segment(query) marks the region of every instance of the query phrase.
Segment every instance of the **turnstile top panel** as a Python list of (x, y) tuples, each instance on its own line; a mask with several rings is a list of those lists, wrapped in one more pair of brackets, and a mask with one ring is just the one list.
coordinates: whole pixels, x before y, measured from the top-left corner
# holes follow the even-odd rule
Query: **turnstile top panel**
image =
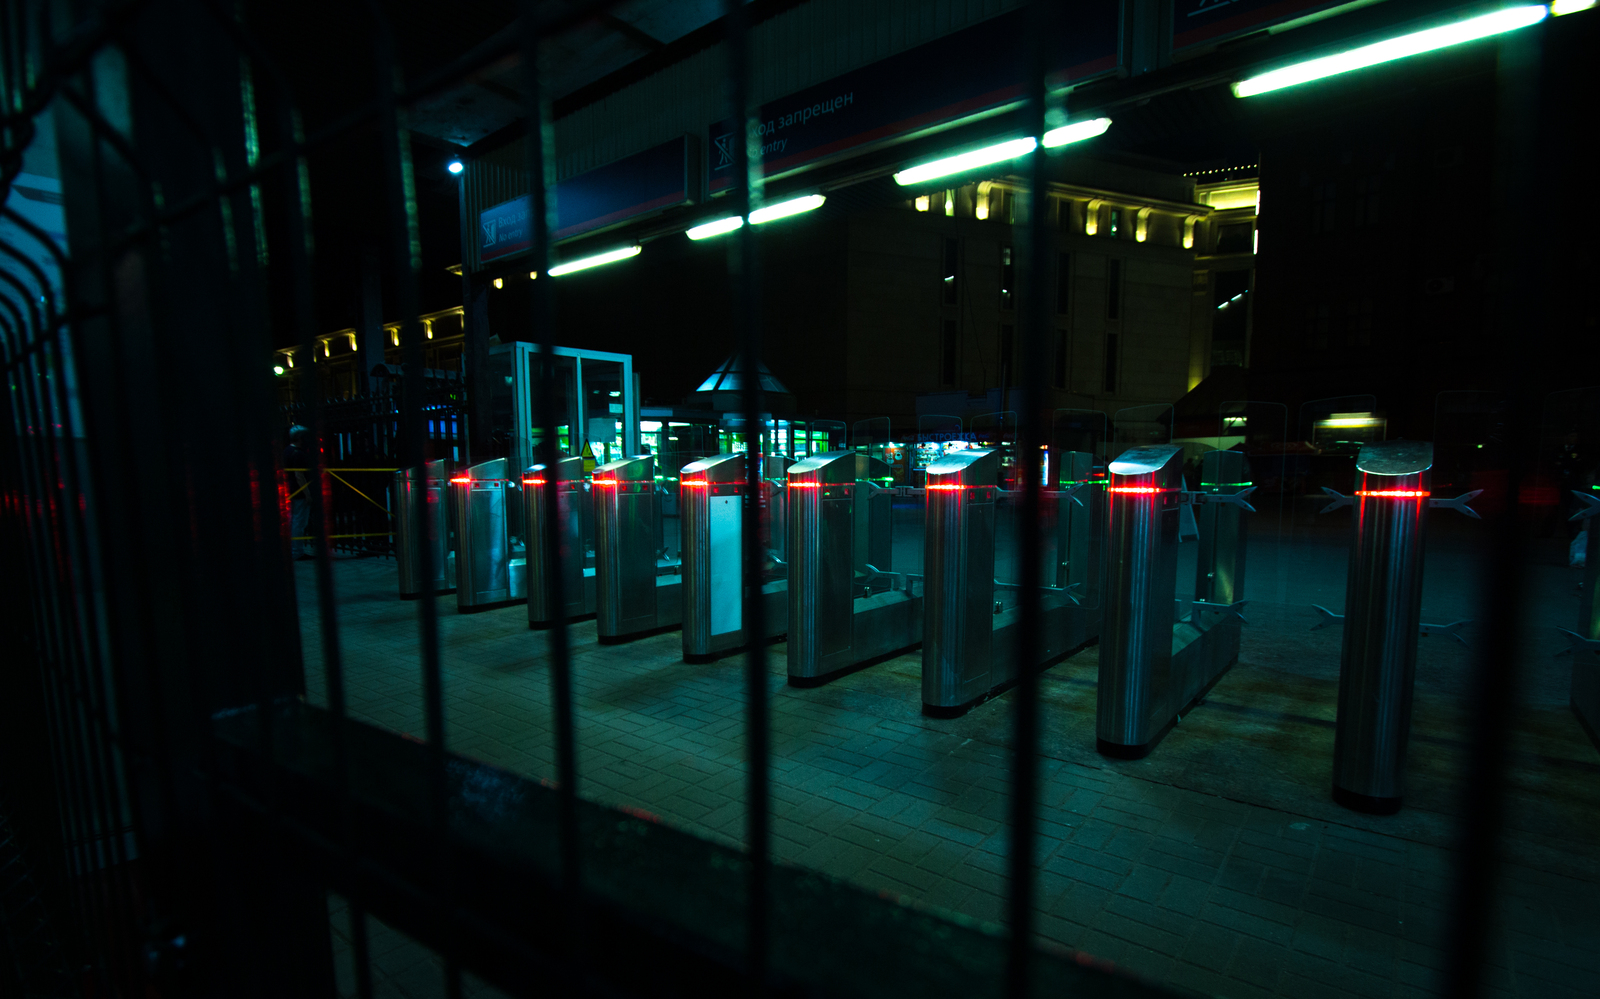
[[(583, 476), (583, 458), (579, 456), (565, 456), (555, 461), (555, 481), (562, 481), (580, 480)], [(528, 467), (524, 472), (524, 479), (542, 479), (547, 469), (546, 464), (540, 463)]]
[(396, 475), (408, 480), (419, 479), (421, 471), (425, 466), (429, 482), (435, 482), (447, 477), (450, 472), (448, 459), (437, 459), (428, 462), (423, 466), (415, 466), (397, 471)]
[(926, 471), (930, 485), (993, 486), (997, 483), (1000, 450), (991, 449), (968, 449), (947, 454), (928, 464)]
[(1063, 485), (1091, 480), (1093, 474), (1094, 454), (1082, 451), (1066, 451), (1060, 453), (1059, 464), (1059, 478)]
[(654, 457), (649, 455), (640, 455), (603, 464), (595, 468), (593, 478), (597, 480), (628, 481), (647, 480), (654, 481)]
[(684, 466), (680, 472), (680, 481), (687, 479), (709, 482), (726, 483), (744, 482), (746, 476), (744, 453), (720, 453), (714, 456), (698, 459)]
[(1131, 448), (1110, 463), (1108, 470), (1110, 475), (1122, 478), (1138, 476), (1155, 476), (1163, 486), (1177, 487), (1170, 480), (1181, 476), (1183, 448), (1175, 445), (1154, 445)]
[(1361, 446), (1356, 463), (1358, 472), (1368, 475), (1396, 476), (1413, 475), (1430, 469), (1433, 462), (1433, 446), (1431, 442), (1417, 441), (1389, 441), (1365, 443)]
[(892, 480), (892, 471), (886, 463), (862, 452), (850, 451), (837, 451), (814, 455), (795, 463), (787, 469), (788, 481), (815, 482), (821, 484), (844, 484), (862, 480), (886, 482)]
[(781, 480), (785, 479), (788, 468), (794, 464), (793, 460), (785, 456), (768, 454), (762, 456), (762, 478)]
[(1243, 453), (1229, 450), (1215, 450), (1204, 453), (1201, 458), (1201, 489), (1242, 488), (1250, 484), (1248, 480), (1250, 472), (1248, 460)]
[(473, 479), (502, 480), (508, 478), (509, 466), (509, 460), (505, 458), (499, 458), (471, 466), (463, 471), (457, 478)]

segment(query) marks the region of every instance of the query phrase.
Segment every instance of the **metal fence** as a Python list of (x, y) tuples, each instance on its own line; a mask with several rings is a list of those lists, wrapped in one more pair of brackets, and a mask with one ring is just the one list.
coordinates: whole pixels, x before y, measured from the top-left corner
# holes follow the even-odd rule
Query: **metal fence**
[[(862, 993), (960, 994), (1140, 995), (1148, 985), (1033, 946), (1040, 733), (1036, 670), (1021, 668), (1011, 725), (1007, 932), (1001, 940), (773, 865), (766, 649), (757, 642), (745, 656), (746, 838), (737, 853), (583, 802), (575, 747), (572, 658), (564, 626), (551, 632), (555, 788), (543, 788), (446, 752), (438, 601), (428, 592), (416, 604), (426, 722), (420, 741), (399, 739), (346, 718), (341, 621), (331, 541), (349, 526), (329, 470), (354, 460), (419, 467), (460, 430), (441, 433), (422, 381), (422, 325), (401, 326), (407, 371), (394, 413), (313, 401), (286, 414), (265, 374), (268, 284), (285, 289), (305, 357), (314, 349), (308, 155), (361, 128), (381, 133), (389, 273), (403, 317), (417, 316), (418, 239), (407, 109), (421, 98), (513, 52), (525, 65), (535, 271), (545, 273), (551, 257), (552, 157), (540, 46), (610, 5), (526, 6), (517, 28), (422, 80), (402, 79), (383, 7), (369, 7), (376, 95), (322, 133), (305, 133), (286, 74), (229, 5), (202, 0), (62, 5), (10, 1), (0, 6), (6, 184), (44, 111), (54, 109), (72, 257), (10, 212), (38, 246), (4, 248), (14, 260), (51, 259), (61, 283), (30, 262), (0, 295), (10, 427), (0, 446), (8, 549), (25, 553), (6, 621), (33, 637), (50, 760), (61, 828), (59, 884), (70, 893), (74, 927), (65, 940), (86, 995), (333, 995), (325, 892), (349, 899), (358, 995), (373, 994), (364, 913), (376, 911), (444, 956), (449, 994), (459, 996), (467, 970), (514, 992), (809, 994), (850, 961)], [(1514, 668), (1522, 525), (1510, 516), (1497, 523), (1474, 727), (1474, 800), (1462, 830), (1451, 988), (1472, 994), (1485, 950)], [(1022, 663), (1038, 661), (1040, 450), (1051, 430), (1039, 424), (1054, 303), (1031, 262), (1050, 258), (1049, 225), (1029, 221), (1020, 266), (1020, 391)], [(293, 580), (285, 563), (280, 450), (286, 416), (311, 427), (316, 609), (329, 710), (307, 707)], [(748, 372), (762, 359), (759, 258), (750, 225), (729, 243), (739, 349)], [(1061, 29), (1062, 6), (1035, 2), (1025, 74), (1027, 134), (1043, 135), (1048, 107), (1044, 40)], [(727, 89), (735, 109), (753, 124), (746, 6), (727, 5)], [(1530, 95), (1513, 84), (1501, 99), (1509, 190), (1529, 171), (1518, 133)], [(763, 635), (758, 510), (747, 504), (744, 535), (749, 633)], [(860, 949), (798, 962), (777, 940), (779, 927), (806, 940), (820, 927), (854, 936)], [(736, 144), (734, 215), (761, 206), (762, 176), (753, 144)], [(533, 282), (531, 325), (542, 336), (546, 387), (559, 330), (549, 281)], [(1507, 432), (1513, 441), (1536, 441), (1538, 406), (1525, 383), (1511, 399)], [(743, 394), (747, 426), (764, 411), (758, 379)], [(1510, 61), (1537, 59), (1524, 40), (1506, 44)], [(546, 447), (558, 440), (548, 404), (540, 414)], [(1035, 191), (1048, 180), (1042, 153), (1029, 166)], [(563, 576), (553, 565), (545, 586), (559, 607)], [(23, 662), (0, 678), (16, 694)]]

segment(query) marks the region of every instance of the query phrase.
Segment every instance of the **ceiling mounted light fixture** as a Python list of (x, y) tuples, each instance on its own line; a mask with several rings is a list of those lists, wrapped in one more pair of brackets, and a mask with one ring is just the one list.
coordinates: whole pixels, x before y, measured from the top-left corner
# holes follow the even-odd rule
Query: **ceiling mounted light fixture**
[(1236, 97), (1250, 97), (1448, 47), (1526, 27), (1544, 20), (1550, 11), (1543, 4), (1512, 7), (1414, 32), (1269, 71), (1233, 84), (1232, 89)]
[(552, 278), (626, 259), (636, 256), (641, 252), (642, 246), (635, 244), (591, 256), (581, 258), (550, 267), (547, 272)]

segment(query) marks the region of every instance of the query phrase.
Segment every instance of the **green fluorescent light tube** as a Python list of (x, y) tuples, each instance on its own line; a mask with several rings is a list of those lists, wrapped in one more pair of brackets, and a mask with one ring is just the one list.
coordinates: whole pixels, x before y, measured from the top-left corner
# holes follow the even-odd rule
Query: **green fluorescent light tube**
[(1249, 97), (1467, 42), (1522, 28), (1539, 22), (1547, 16), (1549, 10), (1543, 5), (1527, 5), (1507, 8), (1464, 20), (1404, 35), (1277, 69), (1233, 84), (1232, 89), (1236, 97)]
[(548, 273), (552, 278), (629, 258), (639, 254), (643, 248), (638, 244), (566, 262), (549, 268)]

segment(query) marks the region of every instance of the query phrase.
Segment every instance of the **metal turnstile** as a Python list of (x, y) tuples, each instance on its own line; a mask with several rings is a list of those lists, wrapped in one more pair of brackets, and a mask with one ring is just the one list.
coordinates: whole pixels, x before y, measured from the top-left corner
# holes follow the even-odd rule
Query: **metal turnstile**
[(649, 631), (679, 625), (682, 619), (682, 588), (679, 561), (663, 559), (661, 512), (654, 476), (654, 458), (639, 456), (606, 463), (596, 468), (591, 481), (595, 521), (596, 551), (596, 620), (599, 639), (603, 642), (621, 641)]
[(517, 481), (510, 477), (508, 459), (497, 459), (472, 466), (450, 478), (456, 521), (458, 611), (467, 612), (524, 599), (526, 551), (522, 543), (522, 514)]
[(887, 653), (912, 647), (922, 640), (923, 597), (918, 591), (921, 577), (891, 572), (891, 490), (879, 487), (893, 479), (888, 464), (862, 453), (847, 451), (814, 455), (792, 465), (787, 471), (789, 579), (788, 675), (791, 686), (817, 685)]
[(1585, 564), (1576, 631), (1567, 633), (1572, 648), (1573, 668), (1569, 703), (1580, 723), (1596, 746), (1600, 749), (1600, 497), (1593, 492), (1574, 492), (1586, 507), (1573, 520), (1587, 520), (1587, 542), (1585, 550)]
[[(1205, 503), (1197, 510), (1198, 546), (1195, 600), (1214, 605), (1230, 605), (1243, 601), (1246, 551), (1246, 521), (1241, 506), (1223, 503)], [(1246, 455), (1233, 451), (1211, 451), (1202, 455), (1200, 491), (1212, 495), (1234, 495), (1251, 488), (1249, 464)]]
[(548, 494), (545, 485), (552, 474), (546, 465), (533, 465), (525, 471), (523, 479), (528, 552), (526, 589), (529, 625), (535, 628), (548, 627), (560, 619), (570, 620), (594, 614), (596, 607), (596, 571), (585, 535), (584, 524), (593, 518), (584, 516), (591, 497), (585, 487), (582, 457), (569, 455), (556, 461), (554, 469), (556, 531), (559, 557), (557, 564), (561, 573), (563, 613), (558, 614), (546, 589), (546, 573), (550, 557), (547, 538)]
[[(431, 588), (436, 593), (447, 593), (455, 588), (455, 555), (451, 539), (448, 493), (449, 463), (441, 458), (418, 468), (403, 469), (394, 473), (396, 559), (399, 579), (399, 594), (402, 599), (415, 599)], [(420, 551), (422, 545), (430, 545), (432, 587), (423, 578)]]
[[(923, 714), (948, 717), (963, 713), (984, 698), (1007, 687), (1018, 678), (1015, 649), (1020, 625), (1020, 608), (996, 597), (1005, 585), (996, 579), (998, 477), (1000, 450), (974, 449), (947, 454), (926, 467), (925, 597), (922, 660)], [(1103, 532), (1091, 522), (1092, 500), (1078, 499), (1071, 490), (1046, 495), (1057, 504), (1055, 551), (1058, 563), (1041, 594), (1040, 666), (1085, 646), (1098, 635), (1100, 609), (1085, 599), (1091, 574), (1102, 562), (1091, 549), (1103, 541)], [(1090, 478), (1092, 455), (1068, 454), (1073, 474), (1082, 473), (1069, 487)]]
[(1402, 804), (1403, 775), (1410, 725), (1421, 611), (1425, 530), (1433, 455), (1432, 443), (1411, 440), (1363, 444), (1358, 455), (1353, 510), (1354, 530), (1348, 571), (1334, 753), (1333, 800), (1355, 810), (1384, 814), (1396, 812)]
[[(1243, 504), (1250, 488), (1227, 494), (1186, 494), (1182, 477), (1183, 450), (1176, 445), (1130, 448), (1109, 465), (1106, 492), (1108, 535), (1108, 578), (1102, 627), (1097, 706), (1097, 749), (1105, 755), (1136, 759), (1147, 755), (1177, 721), (1237, 659), (1242, 620), (1237, 599), (1224, 606), (1197, 599), (1190, 614), (1177, 614), (1176, 569), (1180, 509), (1185, 502)], [(1211, 536), (1219, 558), (1229, 539), (1219, 531)]]
[[(744, 505), (747, 487), (745, 454), (724, 453), (690, 463), (680, 473), (680, 510), (683, 547), (682, 556), (683, 649), (685, 661), (702, 661), (746, 645), (748, 638), (744, 599)], [(766, 636), (775, 637), (786, 633), (788, 617), (787, 579), (780, 577), (784, 567), (769, 554), (761, 588)], [(775, 510), (769, 496), (762, 506), (764, 518)]]

